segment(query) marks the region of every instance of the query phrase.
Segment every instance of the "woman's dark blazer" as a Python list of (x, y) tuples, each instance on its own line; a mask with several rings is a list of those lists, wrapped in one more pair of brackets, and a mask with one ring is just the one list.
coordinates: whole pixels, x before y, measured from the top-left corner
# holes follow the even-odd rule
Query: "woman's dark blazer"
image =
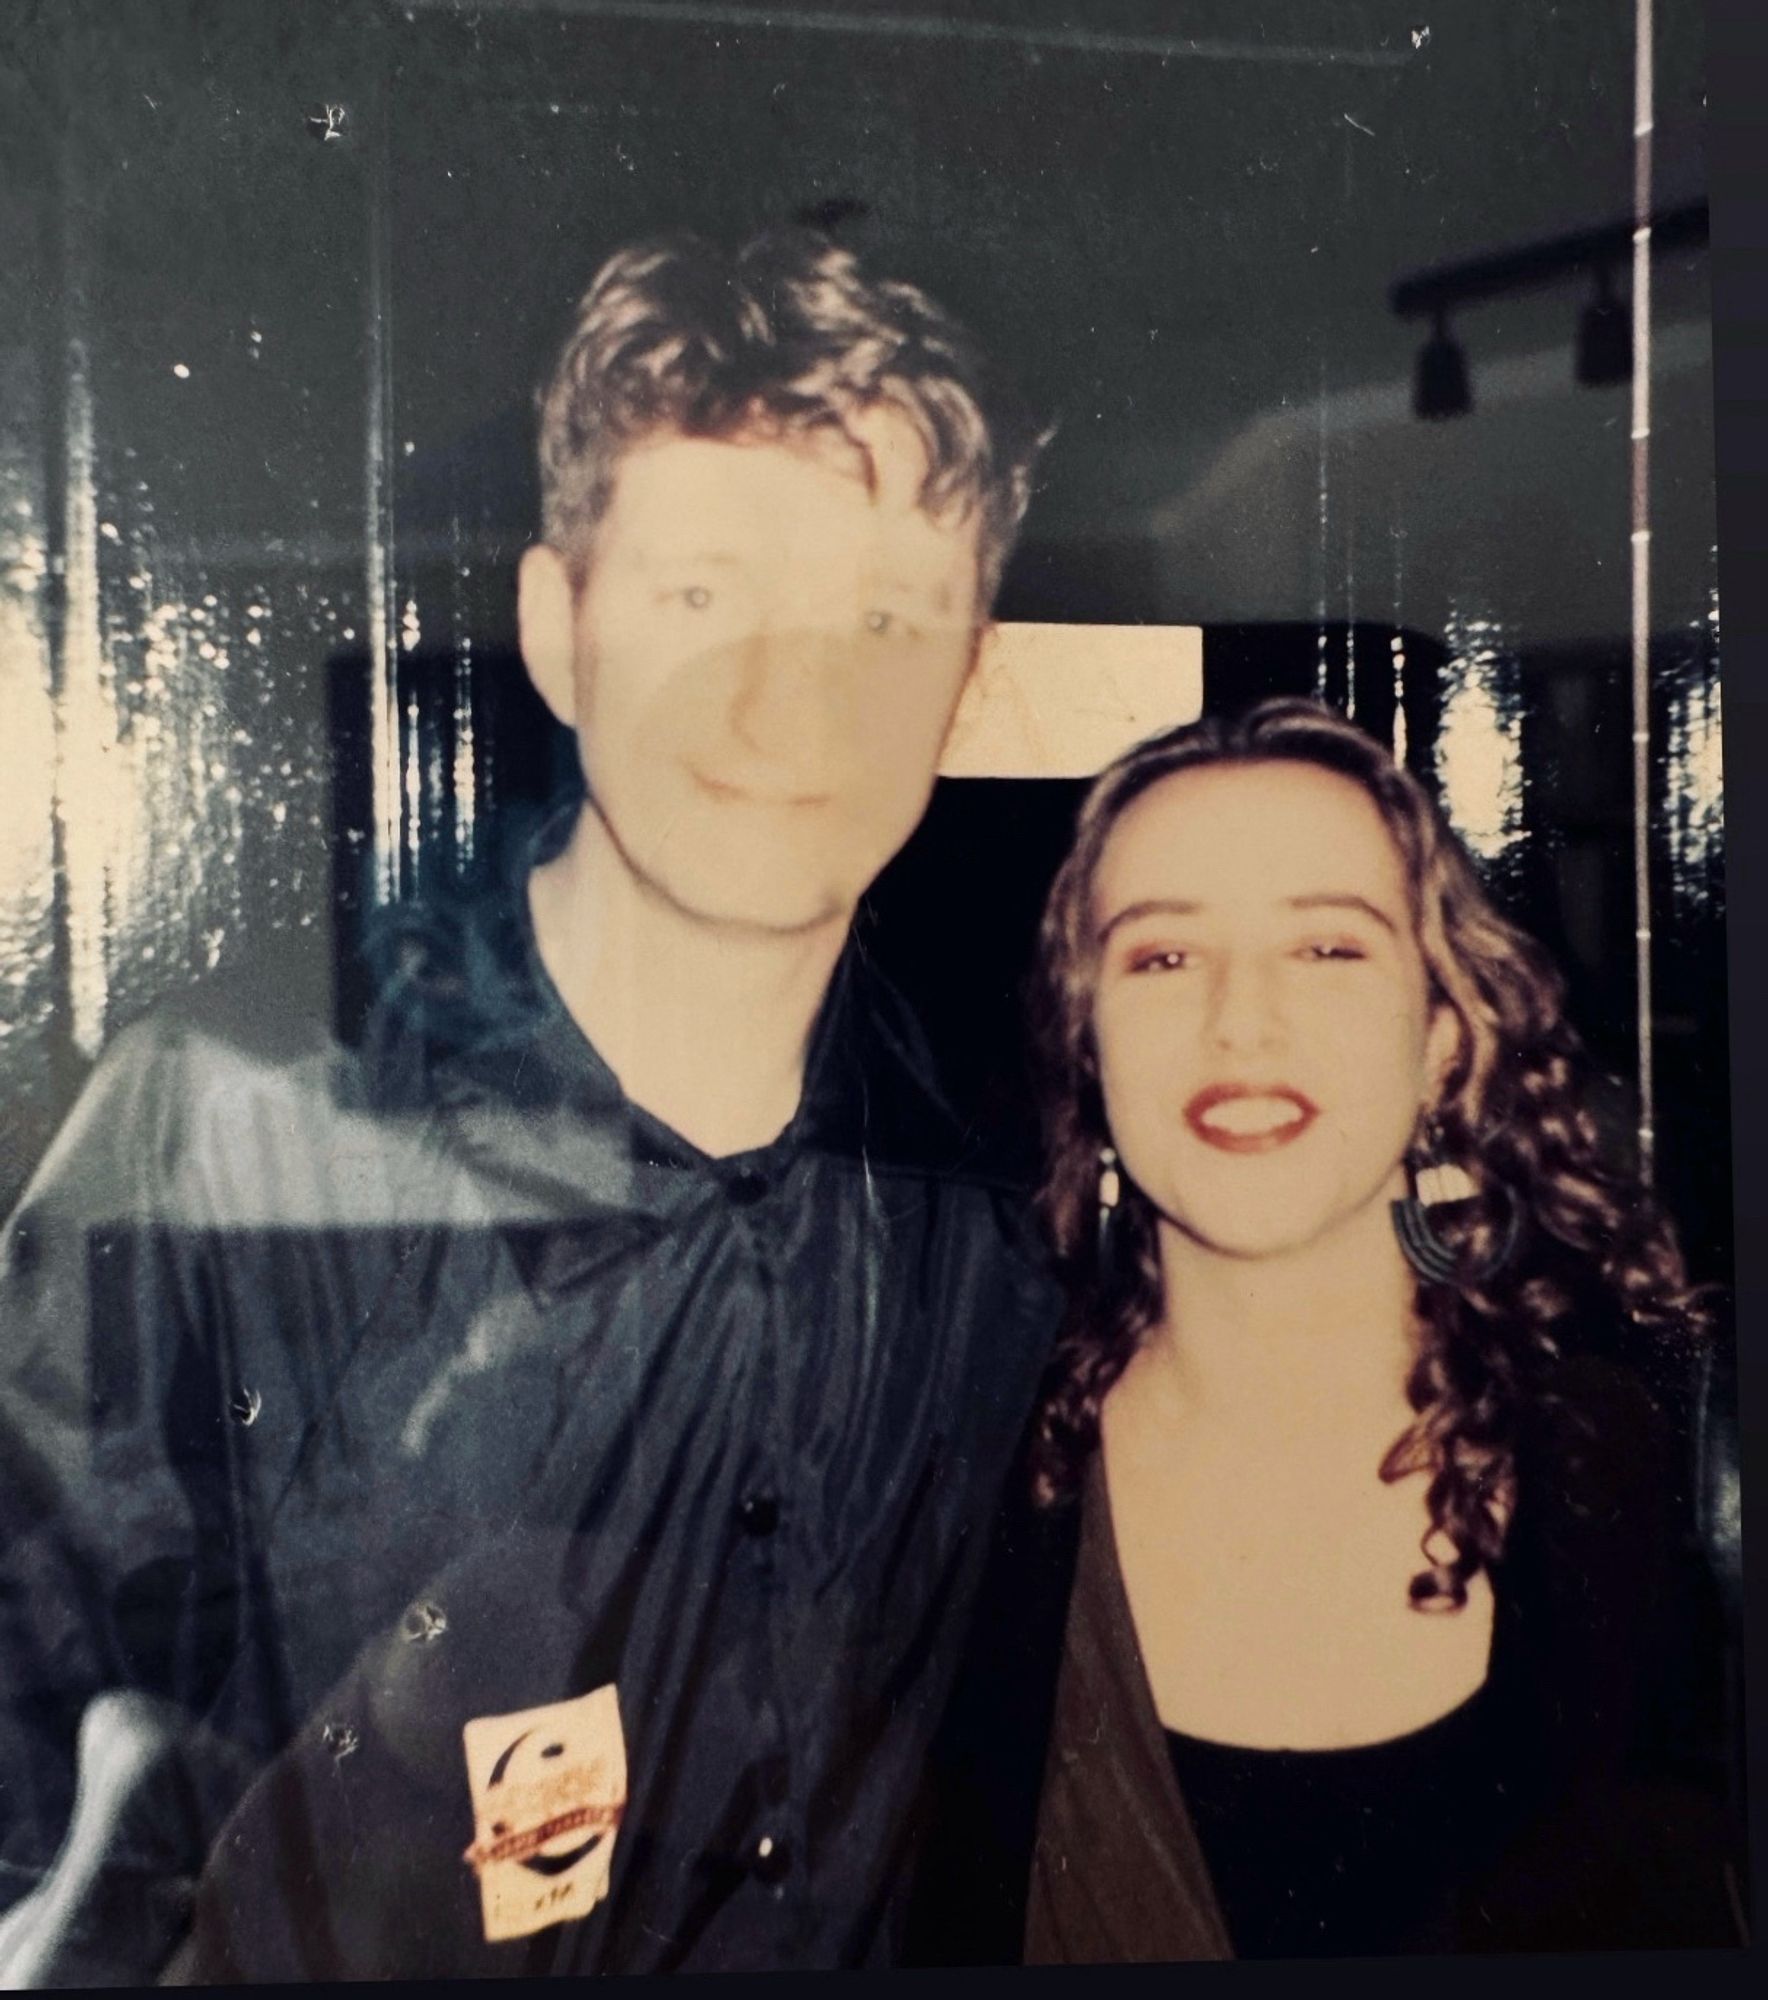
[[(1505, 1661), (1500, 1704), (1536, 1793), (1496, 1863), (1462, 1888), (1451, 1922), (1417, 1949), (1469, 1951), (1724, 1945), (1742, 1942), (1744, 1870), (1737, 1816), (1727, 1808), (1718, 1622), (1712, 1582), (1693, 1536), (1679, 1427), (1617, 1362), (1590, 1356), (1564, 1363), (1518, 1439), (1519, 1500), (1496, 1585), (1499, 1623), (1493, 1662)], [(1043, 1858), (1038, 1929), (1089, 1938), (1088, 1958), (1163, 1959), (1224, 1956), (1225, 1922), (1173, 1788), (1151, 1702), (1131, 1700), (1087, 1710), (1084, 1724), (1056, 1702), (1082, 1538), (1082, 1506), (1037, 1509), (1021, 1472), (1006, 1495), (966, 1662), (936, 1747), (926, 1806), (930, 1816), (905, 1952), (911, 1964), (1013, 1964), (1023, 1959), (1029, 1889), (1051, 1730), (1084, 1736), (1057, 1753), (1094, 1774), (1076, 1812), (1071, 1780), (1058, 1823), (1098, 1829), (1075, 1874), (1073, 1927), (1063, 1924), (1065, 1857)], [(1095, 1529), (1078, 1625), (1095, 1641), (1111, 1620), (1098, 1606), (1121, 1588), (1098, 1581)]]

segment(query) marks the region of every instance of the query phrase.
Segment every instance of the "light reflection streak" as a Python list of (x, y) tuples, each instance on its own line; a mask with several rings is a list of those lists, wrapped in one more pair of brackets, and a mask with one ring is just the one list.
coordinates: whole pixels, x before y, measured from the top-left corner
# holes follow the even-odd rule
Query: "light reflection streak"
[[(424, 762), (417, 691), (414, 686), (408, 696), (404, 717), (403, 742), (403, 770), (404, 820), (402, 857), (405, 883), (413, 887), (417, 885), (422, 847)], [(399, 835), (396, 823), (394, 837), (397, 842)]]
[(471, 620), (466, 599), (466, 584), (472, 569), (463, 559), (463, 524), (458, 503), (451, 511), (451, 632), (455, 662), (451, 790), (455, 867), (464, 871), (475, 859), (478, 804), (477, 746), (472, 702), (473, 654)]
[(1321, 359), (1318, 404), (1318, 497), (1319, 567), (1316, 695), (1323, 699), (1326, 695), (1328, 679), (1327, 586), (1329, 529), (1328, 394), (1325, 362)]
[(1449, 821), (1472, 853), (1489, 863), (1503, 860), (1522, 832), (1521, 695), (1519, 666), (1504, 644), (1501, 624), (1495, 619), (1468, 617), (1453, 607), (1444, 634), (1450, 657), (1444, 666), (1441, 721), (1434, 753), (1438, 786)]
[(1394, 712), (1392, 731), (1392, 749), (1395, 762), (1405, 765), (1408, 749), (1408, 734), (1405, 710), (1405, 675), (1406, 659), (1403, 636), (1397, 631), (1390, 642)]
[(401, 884), (401, 755), (397, 652), (392, 620), (393, 566), (393, 500), (389, 469), (389, 433), (391, 404), (385, 119), (375, 120), (377, 136), (367, 220), (368, 280), (365, 475), (366, 564), (373, 858), (370, 879), (375, 900), (384, 905), (395, 900)]
[(1392, 750), (1395, 760), (1403, 766), (1407, 761), (1408, 733), (1405, 709), (1405, 674), (1406, 660), (1404, 639), (1403, 598), (1405, 535), (1403, 527), (1396, 523), (1392, 530), (1393, 556), (1393, 634), (1390, 641), (1393, 705)]
[[(1356, 645), (1355, 540), (1356, 510), (1354, 505), (1346, 510), (1344, 536), (1345, 699), (1344, 710), (1347, 719), (1355, 720), (1356, 710)], [(1346, 456), (1354, 456), (1354, 432), (1346, 440)], [(1345, 477), (1348, 484), (1352, 484), (1348, 469)]]
[(73, 336), (67, 350), (64, 560), (66, 598), (55, 753), (55, 807), (65, 870), (71, 1039), (82, 1054), (95, 1059), (103, 1043), (109, 1001), (109, 946), (114, 867), (120, 845), (122, 810), (134, 791), (120, 752), (113, 684), (101, 640), (98, 591), (98, 525), (93, 398), (89, 357), (83, 337)]
[(1667, 747), (1667, 835), (1673, 896), (1691, 912), (1708, 910), (1716, 892), (1724, 835), (1721, 703), (1719, 668), (1719, 612), (1717, 588), (1712, 586), (1707, 611), (1690, 624), (1690, 656), (1670, 699)]
[(42, 1029), (49, 1011), (47, 942), (54, 897), (53, 847), (50, 833), (56, 748), (47, 641), (37, 609), (48, 570), (47, 541), (39, 508), (23, 489), (24, 452), (9, 448), (0, 452), (0, 492), (7, 504), (0, 534), (0, 706), (7, 724), (0, 736), (0, 975), (6, 991), (0, 1009), (0, 1045), (19, 1030)]
[(457, 861), (463, 866), (471, 862), (475, 855), (477, 802), (476, 749), (472, 702), (472, 643), (469, 635), (462, 635), (456, 661), (452, 793)]

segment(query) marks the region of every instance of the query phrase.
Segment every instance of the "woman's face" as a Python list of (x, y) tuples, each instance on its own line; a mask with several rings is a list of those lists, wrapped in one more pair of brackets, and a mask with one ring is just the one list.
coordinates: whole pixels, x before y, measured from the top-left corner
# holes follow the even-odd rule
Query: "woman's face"
[(1310, 763), (1213, 764), (1173, 774), (1136, 799), (1111, 832), (1094, 882), (1094, 937), (1101, 940), (1094, 1022), (1107, 1120), (1125, 1170), (1166, 1219), (1201, 1246), (1236, 1258), (1280, 1255), (1309, 1245), (1404, 1189), (1399, 1167), (1421, 1109), (1432, 1102), (1458, 1041), (1454, 1014), (1432, 1004), (1411, 917), (1404, 863), (1374, 801), (1354, 780)]

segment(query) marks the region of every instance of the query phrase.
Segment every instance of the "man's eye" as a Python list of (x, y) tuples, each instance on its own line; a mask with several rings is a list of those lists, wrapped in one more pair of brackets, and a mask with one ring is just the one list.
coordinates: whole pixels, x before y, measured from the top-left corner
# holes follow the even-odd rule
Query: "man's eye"
[(915, 634), (915, 627), (900, 613), (884, 609), (873, 609), (866, 614), (865, 625), (867, 631), (878, 636), (886, 636), (899, 639), (912, 638)]
[(698, 584), (692, 584), (679, 589), (675, 594), (679, 601), (689, 608), (699, 610), (708, 608), (712, 601), (712, 592), (708, 587)]

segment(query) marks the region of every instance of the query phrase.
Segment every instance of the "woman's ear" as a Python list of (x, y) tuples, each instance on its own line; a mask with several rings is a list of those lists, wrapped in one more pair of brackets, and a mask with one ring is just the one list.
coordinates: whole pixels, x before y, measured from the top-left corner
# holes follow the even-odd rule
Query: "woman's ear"
[(575, 638), (575, 596), (566, 562), (552, 547), (538, 543), (524, 550), (518, 574), (518, 629), (521, 654), (533, 684), (557, 720), (567, 728), (576, 727)]
[(1425, 1066), (1430, 1082), (1429, 1106), (1439, 1103), (1446, 1091), (1449, 1079), (1465, 1049), (1468, 1037), (1462, 1018), (1452, 1004), (1439, 999), (1434, 1005), (1428, 1028), (1425, 1049)]

